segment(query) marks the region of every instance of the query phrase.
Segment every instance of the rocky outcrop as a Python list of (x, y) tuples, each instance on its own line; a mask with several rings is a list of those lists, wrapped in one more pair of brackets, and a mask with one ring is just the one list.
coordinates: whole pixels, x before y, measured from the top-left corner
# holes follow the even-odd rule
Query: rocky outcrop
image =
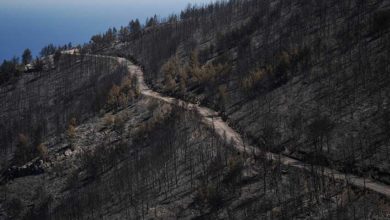
[(14, 179), (27, 176), (35, 175), (39, 175), (43, 173), (44, 171), (43, 163), (45, 163), (41, 160), (36, 160), (33, 162), (31, 162), (19, 167), (17, 166), (12, 166), (5, 171), (1, 176), (1, 177), (3, 184)]

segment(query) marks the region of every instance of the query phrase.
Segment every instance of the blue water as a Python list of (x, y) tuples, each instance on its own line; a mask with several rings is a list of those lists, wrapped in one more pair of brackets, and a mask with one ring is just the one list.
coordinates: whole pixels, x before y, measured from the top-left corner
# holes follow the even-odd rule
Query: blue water
[(16, 56), (20, 56), (25, 48), (30, 48), (34, 55), (38, 55), (41, 48), (50, 43), (57, 45), (63, 45), (72, 41), (73, 45), (88, 42), (93, 34), (101, 33), (105, 31), (110, 27), (118, 27), (127, 25), (131, 19), (139, 18), (142, 21), (155, 14), (159, 15), (163, 17), (174, 12), (178, 13), (187, 6), (190, 1), (193, 4), (202, 4), (211, 2), (213, 0), (142, 0), (140, 1), (134, 0), (29, 0), (0, 0), (0, 61)]

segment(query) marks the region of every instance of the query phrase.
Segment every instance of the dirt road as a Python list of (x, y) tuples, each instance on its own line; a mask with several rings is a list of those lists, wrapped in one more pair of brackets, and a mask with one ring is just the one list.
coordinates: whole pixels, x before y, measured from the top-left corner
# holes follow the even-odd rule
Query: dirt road
[[(130, 62), (123, 58), (118, 58), (120, 63), (125, 63), (128, 67), (130, 74), (137, 77), (139, 88), (142, 95), (154, 98), (169, 103), (181, 106), (186, 109), (195, 111), (202, 117), (202, 121), (207, 125), (213, 128), (218, 135), (229, 143), (240, 152), (257, 155), (261, 153), (259, 149), (253, 146), (245, 145), (240, 135), (218, 116), (218, 113), (211, 109), (203, 107), (161, 94), (150, 89), (145, 82), (143, 73), (141, 69)], [(390, 197), (390, 186), (367, 178), (363, 178), (353, 175), (342, 173), (338, 171), (324, 167), (316, 167), (322, 169), (315, 169), (318, 170), (323, 170), (323, 175), (336, 180), (347, 182), (355, 186), (368, 189), (389, 197)], [(268, 152), (264, 155), (270, 159), (278, 161), (285, 165), (307, 170), (311, 170), (311, 165), (306, 163), (289, 157)]]

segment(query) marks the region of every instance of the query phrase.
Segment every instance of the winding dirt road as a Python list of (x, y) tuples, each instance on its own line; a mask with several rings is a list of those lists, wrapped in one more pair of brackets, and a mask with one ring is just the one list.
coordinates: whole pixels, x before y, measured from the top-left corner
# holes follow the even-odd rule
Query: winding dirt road
[[(241, 136), (219, 117), (218, 113), (211, 109), (193, 104), (174, 98), (165, 96), (150, 89), (145, 82), (143, 73), (140, 68), (124, 58), (118, 58), (120, 63), (126, 64), (131, 75), (135, 75), (137, 78), (140, 91), (142, 95), (154, 98), (169, 103), (180, 106), (186, 109), (196, 111), (202, 118), (203, 123), (213, 128), (217, 134), (227, 142), (232, 144), (238, 151), (254, 155), (258, 155), (261, 153), (259, 149), (253, 146), (245, 145)], [(315, 167), (324, 171), (320, 173), (332, 179), (346, 182), (355, 186), (368, 189), (376, 192), (388, 197), (390, 197), (390, 186), (368, 178), (363, 178), (353, 175), (344, 173), (324, 167)], [(289, 157), (268, 152), (265, 156), (270, 159), (281, 162), (282, 164), (300, 169), (311, 170), (311, 165)]]

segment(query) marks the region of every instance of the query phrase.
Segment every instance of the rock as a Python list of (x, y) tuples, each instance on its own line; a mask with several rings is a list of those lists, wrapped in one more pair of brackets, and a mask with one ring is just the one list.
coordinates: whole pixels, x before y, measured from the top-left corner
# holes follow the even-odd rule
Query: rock
[(11, 167), (7, 169), (7, 170), (3, 175), (7, 181), (12, 180), (14, 179), (31, 175), (39, 175), (43, 173), (44, 173), (43, 163), (39, 161), (35, 161), (35, 162), (24, 165), (20, 167), (14, 166)]
[(67, 149), (64, 153), (65, 156), (70, 156), (72, 154), (72, 150), (71, 149)]

